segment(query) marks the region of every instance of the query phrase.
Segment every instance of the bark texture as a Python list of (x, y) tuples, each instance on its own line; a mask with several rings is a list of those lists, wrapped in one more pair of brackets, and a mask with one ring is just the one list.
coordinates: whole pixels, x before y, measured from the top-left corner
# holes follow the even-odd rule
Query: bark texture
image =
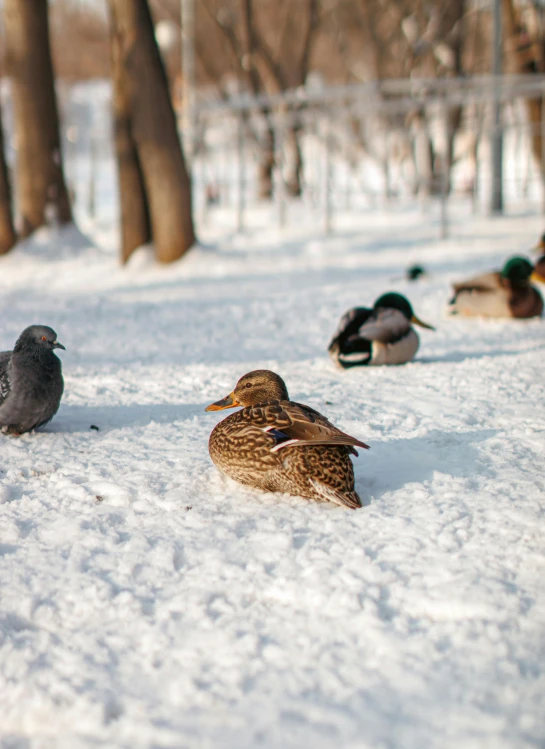
[(16, 176), (17, 204), (21, 227), (21, 235), (25, 236), (54, 219), (64, 225), (72, 220), (70, 202), (63, 174), (59, 130), (59, 121), (49, 40), (48, 13), (48, 3), (43, 0), (4, 0), (7, 59), (7, 72), (11, 79), (16, 134), (17, 154)]
[(0, 112), (0, 255), (7, 253), (12, 248), (15, 243), (17, 238), (13, 223), (11, 191), (7, 166), (5, 159), (3, 131), (1, 121), (1, 109)]
[[(137, 233), (146, 234), (147, 218), (142, 208), (143, 198), (146, 208), (157, 259), (162, 262), (169, 262), (179, 259), (193, 244), (195, 239), (192, 215), (191, 185), (179, 139), (166, 75), (155, 39), (152, 19), (146, 0), (109, 0), (112, 23), (112, 47), (114, 63), (116, 95), (116, 143), (121, 180), (120, 189), (131, 193), (121, 198), (127, 214), (122, 217), (124, 222), (132, 222), (132, 211), (139, 228)], [(124, 257), (131, 248), (128, 244), (124, 251)], [(124, 235), (130, 234), (127, 226)]]

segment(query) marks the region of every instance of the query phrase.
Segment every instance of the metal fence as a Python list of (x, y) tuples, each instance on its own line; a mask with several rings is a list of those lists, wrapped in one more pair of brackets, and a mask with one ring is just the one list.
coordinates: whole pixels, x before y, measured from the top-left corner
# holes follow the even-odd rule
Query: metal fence
[[(296, 90), (273, 96), (251, 97), (243, 93), (226, 101), (201, 101), (192, 116), (194, 128), (183, 133), (188, 152), (192, 153), (199, 219), (207, 221), (219, 205), (231, 212), (233, 229), (244, 229), (250, 209), (259, 204), (256, 174), (268, 129), (274, 133), (274, 183), (273, 198), (278, 225), (286, 223), (288, 198), (286, 180), (289, 156), (285, 146), (288, 134), (295, 132), (302, 152), (303, 172), (299, 205), (312, 212), (326, 233), (334, 228), (336, 216), (365, 207), (417, 201), (424, 206), (439, 204), (442, 236), (448, 234), (448, 207), (452, 200), (467, 200), (473, 212), (490, 211), (492, 184), (490, 144), (498, 128), (493, 115), (495, 106), (501, 103), (502, 113), (499, 125), (503, 138), (503, 189), (506, 206), (536, 207), (544, 205), (542, 177), (545, 165), (537, 163), (530, 144), (534, 130), (527, 111), (527, 100), (541, 101), (545, 88), (545, 76), (533, 76), (456, 78), (424, 80), (394, 80), (358, 85)], [(545, 115), (537, 127), (544, 130)], [(449, 154), (450, 140), (453, 144), (452, 158)]]
[[(219, 221), (238, 232), (249, 226), (256, 211), (267, 211), (267, 219), (280, 227), (304, 219), (328, 233), (347, 215), (376, 207), (417, 204), (426, 209), (437, 206), (442, 234), (447, 235), (449, 208), (453, 201), (465, 201), (473, 212), (489, 212), (492, 190), (490, 143), (495, 132), (494, 104), (501, 101), (504, 167), (503, 187), (505, 207), (543, 208), (542, 167), (533, 156), (531, 142), (536, 126), (545, 137), (545, 116), (533, 127), (527, 112), (527, 100), (542, 101), (545, 90), (545, 76), (532, 76), (386, 81), (359, 85), (306, 88), (273, 96), (234, 95), (228, 100), (198, 99), (189, 122), (194, 125), (181, 134), (191, 163), (197, 228)], [(113, 148), (109, 81), (59, 87), (62, 119), (65, 167), (79, 222), (112, 223), (118, 216), (117, 178)], [(272, 132), (272, 191), (270, 200), (260, 198), (258, 168), (266, 147), (271, 147)], [(291, 197), (288, 181), (293, 169), (293, 137), (300, 149), (302, 164), (300, 197)], [(9, 91), (2, 92), (7, 130), (8, 162), (16, 158), (9, 104)], [(451, 169), (448, 154), (449, 138), (454, 143)]]

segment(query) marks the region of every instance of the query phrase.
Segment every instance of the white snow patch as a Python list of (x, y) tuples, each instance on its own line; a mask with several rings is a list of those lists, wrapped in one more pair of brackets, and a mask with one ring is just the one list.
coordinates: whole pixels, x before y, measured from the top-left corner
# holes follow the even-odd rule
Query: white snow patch
[[(0, 261), (1, 348), (10, 348), (25, 325), (40, 322), (53, 326), (67, 350), (61, 353), (67, 387), (58, 415), (43, 431), (16, 439), (0, 435), (0, 746), (30, 749), (229, 747), (236, 749), (291, 747), (520, 749), (544, 744), (545, 642), (543, 425), (545, 421), (543, 320), (525, 322), (442, 319), (451, 281), (500, 264), (506, 256), (526, 251), (543, 231), (541, 218), (524, 216), (491, 221), (459, 216), (451, 240), (439, 243), (433, 216), (407, 212), (366, 214), (325, 241), (307, 226), (282, 237), (264, 228), (234, 238), (201, 229), (202, 246), (170, 268), (137, 258), (122, 270), (112, 249), (97, 248), (73, 230), (40, 233)], [(208, 434), (223, 414), (205, 414), (204, 406), (226, 394), (245, 371), (268, 366), (284, 376), (292, 397), (324, 412), (337, 426), (372, 445), (355, 460), (357, 489), (368, 506), (356, 512), (283, 495), (264, 494), (238, 485), (218, 473), (207, 454)], [(417, 361), (399, 368), (337, 371), (325, 351), (341, 313), (354, 304), (370, 304), (388, 288), (408, 294), (418, 315), (439, 327), (436, 333), (423, 332)], [(398, 278), (413, 261), (428, 267), (429, 279), (412, 285)]]

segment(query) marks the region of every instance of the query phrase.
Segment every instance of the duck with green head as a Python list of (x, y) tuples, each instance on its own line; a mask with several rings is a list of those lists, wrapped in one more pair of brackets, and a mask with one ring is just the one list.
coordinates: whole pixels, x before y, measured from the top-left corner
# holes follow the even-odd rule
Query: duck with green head
[(209, 453), (218, 469), (238, 482), (269, 492), (282, 492), (317, 500), (328, 501), (352, 509), (361, 508), (361, 500), (354, 488), (354, 474), (350, 454), (358, 455), (355, 446), (367, 449), (368, 445), (338, 429), (321, 414), (308, 406), (290, 400), (284, 380), (277, 374), (268, 370), (255, 370), (241, 377), (229, 395), (207, 407), (205, 411), (216, 411), (238, 407), (242, 408), (217, 424), (209, 437)]
[(430, 330), (435, 330), (432, 326), (422, 322), (414, 313), (410, 303), (403, 295), (390, 291), (378, 298), (372, 308), (359, 307), (348, 310), (342, 317), (336, 332), (328, 347), (329, 354), (335, 363), (342, 368), (358, 366), (394, 365), (407, 363), (413, 359), (419, 347), (419, 338), (412, 326), (413, 323)]
[(527, 258), (516, 256), (509, 259), (501, 270), (484, 274), (453, 285), (454, 294), (449, 303), (448, 313), (452, 315), (473, 316), (481, 316), (495, 318), (512, 318), (527, 319), (540, 315), (543, 308), (543, 300), (538, 290), (530, 282), (539, 279), (539, 275)]

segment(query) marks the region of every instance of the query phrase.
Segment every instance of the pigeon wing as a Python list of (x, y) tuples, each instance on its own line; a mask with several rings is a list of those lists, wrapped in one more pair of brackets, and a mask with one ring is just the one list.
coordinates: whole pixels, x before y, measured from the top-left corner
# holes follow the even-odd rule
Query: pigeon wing
[(11, 357), (11, 352), (0, 352), (0, 405), (3, 403), (9, 394), (10, 390), (10, 385), (8, 377), (8, 367)]

